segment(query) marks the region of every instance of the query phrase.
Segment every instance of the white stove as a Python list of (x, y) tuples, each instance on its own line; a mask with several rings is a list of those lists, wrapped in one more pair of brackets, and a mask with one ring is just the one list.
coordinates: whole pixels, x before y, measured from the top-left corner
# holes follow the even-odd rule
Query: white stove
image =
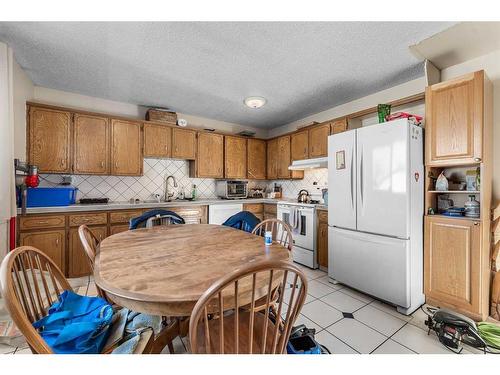
[[(302, 264), (313, 269), (318, 268), (317, 260), (316, 241), (317, 226), (316, 219), (316, 204), (295, 202), (291, 201), (279, 201), (277, 205), (277, 214), (278, 218), (288, 224), (292, 227), (293, 246), (292, 251), (293, 260), (298, 263)], [(300, 219), (296, 228), (293, 228), (290, 222), (290, 214), (292, 210), (296, 210), (298, 215), (300, 215)]]

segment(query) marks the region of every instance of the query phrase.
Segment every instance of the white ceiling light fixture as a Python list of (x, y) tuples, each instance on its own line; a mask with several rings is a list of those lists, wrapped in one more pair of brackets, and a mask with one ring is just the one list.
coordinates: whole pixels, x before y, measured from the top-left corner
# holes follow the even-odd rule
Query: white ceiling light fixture
[(247, 107), (255, 109), (259, 108), (265, 105), (267, 101), (264, 97), (256, 96), (252, 96), (244, 99), (244, 103)]

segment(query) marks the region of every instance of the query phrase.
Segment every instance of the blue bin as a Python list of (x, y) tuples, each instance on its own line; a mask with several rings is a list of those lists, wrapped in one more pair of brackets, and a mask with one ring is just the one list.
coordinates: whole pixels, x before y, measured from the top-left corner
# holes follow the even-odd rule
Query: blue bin
[(63, 206), (67, 206), (71, 204), (75, 204), (76, 200), (76, 193), (78, 189), (75, 187), (62, 186), (60, 187), (45, 187), (27, 188), (27, 207), (40, 207)]

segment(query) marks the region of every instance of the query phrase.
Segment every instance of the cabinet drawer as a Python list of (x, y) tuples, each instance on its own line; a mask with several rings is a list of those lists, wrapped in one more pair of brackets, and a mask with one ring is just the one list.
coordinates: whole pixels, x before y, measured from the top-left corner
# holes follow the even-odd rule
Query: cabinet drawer
[(263, 212), (263, 204), (244, 204), (243, 206), (243, 210), (248, 211), (255, 214), (259, 214)]
[(70, 226), (79, 226), (84, 224), (87, 225), (93, 225), (106, 224), (107, 222), (107, 214), (105, 213), (97, 213), (93, 214), (86, 214), (70, 215), (69, 218), (69, 222)]
[(114, 225), (110, 227), (110, 235), (112, 235), (127, 231), (129, 230), (129, 225), (127, 224), (123, 224), (121, 225)]
[(277, 205), (275, 204), (264, 204), (264, 212), (270, 214), (276, 214), (277, 212)]
[[(142, 215), (143, 211), (141, 210), (123, 210), (118, 211), (110, 212), (110, 222), (111, 224), (118, 223), (128, 223), (130, 219)], [(147, 211), (151, 209), (146, 210)]]
[(24, 216), (19, 218), (19, 224), (20, 230), (24, 230), (44, 228), (65, 227), (65, 219), (64, 215), (52, 215), (50, 216)]
[(319, 222), (328, 222), (328, 211), (320, 210), (318, 210), (318, 218)]

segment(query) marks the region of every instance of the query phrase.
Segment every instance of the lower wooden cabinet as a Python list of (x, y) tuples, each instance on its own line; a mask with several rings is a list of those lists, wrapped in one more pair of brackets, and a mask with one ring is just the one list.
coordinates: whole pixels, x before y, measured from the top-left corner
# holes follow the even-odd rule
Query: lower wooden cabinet
[(318, 213), (318, 218), (317, 241), (317, 262), (321, 268), (327, 269), (328, 265), (328, 211), (319, 210)]
[(66, 270), (65, 263), (65, 243), (66, 233), (64, 229), (58, 230), (51, 230), (21, 233), (19, 237), (19, 242), (20, 246), (31, 246), (40, 250), (52, 259), (64, 274)]
[(427, 302), (443, 307), (453, 308), (473, 317), (481, 319), (480, 303), (481, 289), (480, 283), (481, 275), (480, 267), (481, 259), (480, 251), (481, 247), (481, 222), (462, 218), (450, 218), (437, 216), (425, 216), (424, 271), (424, 285)]
[[(78, 232), (78, 228), (72, 228), (69, 230), (68, 267), (68, 277), (79, 277), (91, 274), (91, 270), (89, 266), (88, 260), (80, 240)], [(95, 227), (90, 227), (91, 232), (101, 241), (107, 236), (107, 226), (99, 226)]]
[(112, 235), (124, 232), (129, 230), (129, 225), (127, 224), (123, 224), (121, 225), (114, 225), (110, 226), (110, 235)]
[(275, 204), (264, 204), (264, 220), (272, 219), (276, 219), (277, 217), (277, 205)]
[(208, 224), (208, 213), (207, 206), (183, 206), (181, 207), (169, 207), (168, 209), (178, 214), (185, 220), (186, 224)]

